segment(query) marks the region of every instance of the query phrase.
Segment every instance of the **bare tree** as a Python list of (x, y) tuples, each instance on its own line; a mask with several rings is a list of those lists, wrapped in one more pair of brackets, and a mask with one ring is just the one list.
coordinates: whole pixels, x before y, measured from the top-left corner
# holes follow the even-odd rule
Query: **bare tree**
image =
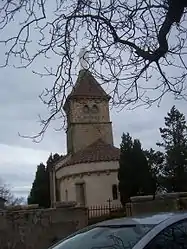
[(24, 203), (24, 198), (22, 197), (16, 197), (11, 191), (11, 190), (8, 185), (4, 184), (0, 179), (0, 197), (5, 199), (6, 201), (6, 205), (10, 205), (12, 206), (19, 205)]
[[(66, 99), (67, 94), (73, 85), (77, 62), (76, 55), (81, 46), (84, 46), (89, 53), (89, 69), (100, 82), (108, 85), (113, 105), (123, 107), (127, 105), (152, 105), (155, 101), (159, 104), (163, 96), (167, 93), (173, 93), (175, 97), (185, 97), (185, 83), (187, 75), (186, 58), (187, 51), (186, 46), (187, 36), (185, 6), (187, 8), (187, 0), (112, 0), (108, 1), (98, 0), (58, 0), (54, 1), (40, 0), (5, 0), (0, 3), (0, 16), (1, 44), (5, 45), (5, 61), (2, 66), (6, 67), (13, 58), (21, 58), (20, 64), (14, 66), (23, 67), (29, 67), (39, 56), (49, 61), (52, 57), (58, 58), (59, 62), (56, 68), (51, 64), (50, 68), (44, 66), (44, 72), (34, 72), (42, 76), (50, 76), (55, 79), (51, 89), (45, 89), (40, 97), (50, 110), (49, 115), (46, 119), (41, 119), (42, 131), (32, 138), (35, 139), (42, 136), (49, 125), (50, 121), (56, 118), (64, 118), (62, 107)], [(7, 38), (3, 38), (9, 28), (19, 22), (18, 32), (13, 36), (11, 32)], [(35, 51), (30, 48), (35, 45)], [(34, 39), (32, 33), (36, 34)]]

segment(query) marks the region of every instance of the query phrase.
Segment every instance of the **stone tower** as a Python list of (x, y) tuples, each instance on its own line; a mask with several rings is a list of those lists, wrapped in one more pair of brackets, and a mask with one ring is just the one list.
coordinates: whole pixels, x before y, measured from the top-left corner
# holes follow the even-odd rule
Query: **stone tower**
[(112, 123), (110, 122), (109, 107), (109, 103), (110, 97), (103, 89), (87, 69), (82, 69), (79, 73), (77, 80), (74, 87), (72, 91), (68, 97), (64, 106), (67, 118), (67, 152), (73, 154), (80, 150), (84, 149), (89, 145), (93, 143), (100, 138), (106, 143), (113, 145)]

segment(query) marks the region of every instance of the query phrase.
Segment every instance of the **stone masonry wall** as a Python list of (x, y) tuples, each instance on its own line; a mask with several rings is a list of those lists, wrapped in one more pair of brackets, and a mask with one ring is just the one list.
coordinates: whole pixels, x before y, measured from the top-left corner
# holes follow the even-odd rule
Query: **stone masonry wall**
[(72, 208), (63, 208), (45, 209), (25, 210), (21, 210), (15, 211), (9, 210), (0, 212), (0, 249), (46, 249), (55, 242), (84, 227), (87, 225), (87, 210), (84, 208), (79, 208), (76, 207)]
[(154, 200), (153, 201), (153, 196), (143, 196), (131, 197), (131, 202), (126, 204), (126, 212), (127, 216), (132, 216), (144, 214), (148, 213), (169, 212), (177, 211), (182, 210), (187, 210), (187, 194), (186, 192), (180, 193), (172, 193), (156, 195)]

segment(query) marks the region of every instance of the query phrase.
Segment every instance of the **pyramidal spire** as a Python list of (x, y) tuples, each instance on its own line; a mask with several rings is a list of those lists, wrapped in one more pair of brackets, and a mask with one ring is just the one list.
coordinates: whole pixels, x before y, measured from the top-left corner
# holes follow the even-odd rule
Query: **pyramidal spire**
[(64, 105), (64, 109), (66, 109), (67, 103), (68, 105), (70, 99), (77, 98), (94, 98), (105, 99), (109, 101), (111, 97), (108, 95), (98, 82), (94, 77), (90, 71), (88, 70), (89, 66), (88, 59), (88, 54), (85, 56), (87, 52), (84, 47), (80, 52), (79, 55), (79, 61), (81, 69), (80, 69), (78, 77), (74, 86), (71, 92), (68, 96)]
[(104, 90), (101, 86), (93, 76), (90, 71), (86, 69), (83, 69), (79, 71), (79, 74), (77, 80), (73, 89), (70, 95), (70, 97), (88, 97), (105, 98), (110, 99), (110, 97)]

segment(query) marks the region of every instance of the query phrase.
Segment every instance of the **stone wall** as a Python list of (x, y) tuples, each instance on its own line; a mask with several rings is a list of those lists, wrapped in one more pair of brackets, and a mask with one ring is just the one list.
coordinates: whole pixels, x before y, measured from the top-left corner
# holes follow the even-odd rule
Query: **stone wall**
[(132, 216), (144, 214), (149, 213), (168, 212), (182, 210), (187, 210), (187, 194), (186, 192), (180, 193), (182, 192), (178, 193), (172, 193), (156, 195), (154, 201), (152, 195), (148, 196), (141, 196), (131, 197), (131, 202), (126, 204), (126, 212), (127, 216)]
[(46, 249), (55, 242), (65, 237), (79, 229), (85, 227), (87, 224), (88, 219), (87, 212), (86, 208), (72, 207), (58, 207), (60, 208), (46, 209), (18, 210), (17, 211), (9, 210), (0, 213), (0, 249)]

